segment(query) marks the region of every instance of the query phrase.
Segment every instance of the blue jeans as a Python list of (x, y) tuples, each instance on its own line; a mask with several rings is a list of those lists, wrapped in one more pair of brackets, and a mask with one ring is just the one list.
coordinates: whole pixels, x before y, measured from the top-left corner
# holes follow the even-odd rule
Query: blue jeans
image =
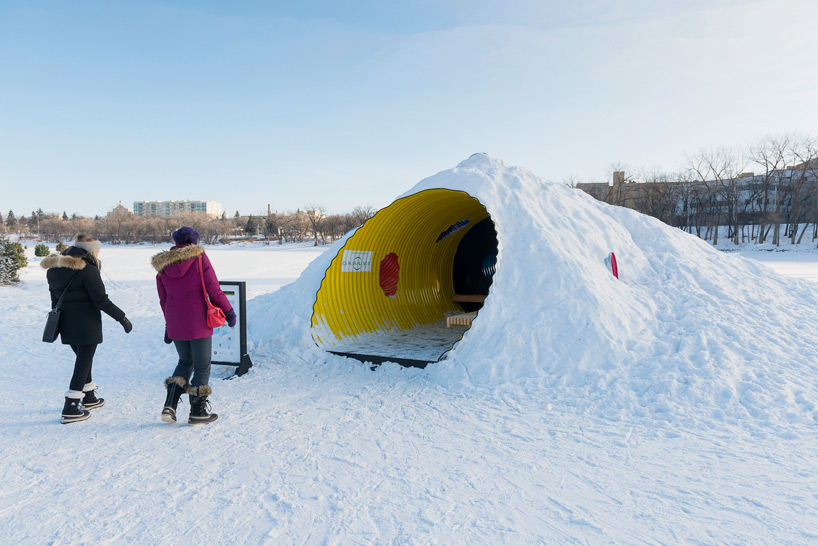
[[(210, 373), (212, 352), (212, 337), (192, 340), (174, 340), (173, 342), (179, 356), (179, 361), (172, 375), (181, 377), (189, 381), (191, 385), (196, 386), (208, 385)], [(191, 381), (191, 374), (193, 377)]]

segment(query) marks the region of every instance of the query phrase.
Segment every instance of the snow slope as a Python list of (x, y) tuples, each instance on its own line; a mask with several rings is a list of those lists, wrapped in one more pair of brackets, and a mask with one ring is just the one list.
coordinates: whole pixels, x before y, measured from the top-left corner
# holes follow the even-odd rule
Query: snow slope
[[(251, 354), (256, 366), (244, 377), (225, 381), (230, 369), (215, 369), (213, 405), (221, 420), (209, 427), (168, 426), (158, 420), (164, 398), (162, 382), (175, 365), (174, 350), (161, 342), (163, 326), (148, 259), (163, 246), (103, 247), (103, 276), (110, 295), (135, 324), (131, 335), (104, 317), (105, 341), (96, 354), (95, 378), (107, 403), (86, 422), (62, 426), (57, 422), (73, 359), (68, 348), (39, 342), (48, 299), (44, 272), (33, 257), (19, 287), (0, 289), (0, 462), (0, 542), (12, 544), (176, 544), (182, 542), (265, 544), (818, 544), (817, 337), (812, 327), (818, 284), (782, 277), (755, 261), (713, 251), (705, 243), (635, 213), (597, 203), (580, 192), (544, 182), (532, 174), (485, 156), (477, 156), (416, 186), (465, 189), (485, 204), (496, 224), (500, 242), (498, 271), (484, 310), (446, 360), (422, 371), (385, 364), (373, 372), (358, 362), (323, 353), (311, 341), (308, 322), (316, 289), (337, 248), (250, 245), (206, 248), (220, 278), (248, 280)], [(609, 251), (617, 253), (623, 280), (614, 280), (602, 264)]]
[[(419, 182), (407, 195), (432, 187), (466, 191), (485, 205), (495, 223), (500, 247), (496, 274), (484, 309), (445, 361), (430, 368), (429, 379), (451, 388), (473, 390), (476, 386), (523, 397), (538, 396), (545, 390), (567, 403), (611, 415), (645, 416), (654, 419), (685, 419), (698, 426), (715, 427), (747, 420), (786, 427), (795, 422), (812, 426), (818, 422), (815, 404), (818, 399), (818, 331), (812, 326), (818, 309), (818, 288), (804, 281), (785, 279), (740, 257), (718, 252), (701, 240), (634, 211), (601, 203), (579, 191), (546, 182), (529, 172), (478, 153), (451, 170)], [(296, 352), (313, 351), (308, 327), (312, 304), (325, 270), (343, 241), (313, 263), (296, 284), (254, 302), (259, 316), (252, 337), (262, 344), (292, 347)], [(613, 250), (620, 266), (620, 281), (612, 277), (603, 260)]]

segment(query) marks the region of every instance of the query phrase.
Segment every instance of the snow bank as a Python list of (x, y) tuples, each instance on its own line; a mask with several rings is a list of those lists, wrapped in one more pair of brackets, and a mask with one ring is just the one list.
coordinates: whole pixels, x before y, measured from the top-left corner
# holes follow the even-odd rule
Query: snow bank
[[(176, 364), (176, 350), (162, 342), (164, 326), (149, 258), (170, 245), (104, 246), (102, 275), (111, 299), (129, 315), (135, 327), (127, 336), (116, 322), (103, 315), (104, 341), (95, 355), (94, 376), (107, 403), (82, 424), (58, 424), (74, 356), (68, 347), (39, 341), (49, 300), (45, 274), (30, 246), (21, 285), (0, 289), (0, 391), (10, 393), (0, 413), (0, 526), (8, 544), (174, 544), (183, 542), (277, 544), (818, 544), (818, 455), (815, 448), (815, 369), (811, 313), (816, 286), (780, 279), (752, 261), (714, 253), (707, 246), (641, 216), (596, 203), (575, 192), (482, 157), (488, 167), (467, 163), (421, 184), (465, 184), (485, 202), (498, 223), (502, 256), (497, 281), (477, 322), (446, 360), (421, 371), (386, 363), (374, 373), (360, 363), (325, 353), (313, 345), (309, 331), (312, 302), (323, 274), (340, 245), (326, 253), (310, 246), (218, 245), (206, 249), (221, 279), (247, 281), (254, 367), (242, 377), (222, 382), (233, 368), (214, 366), (212, 404), (220, 419), (207, 427), (187, 427), (188, 400), (181, 401), (177, 426), (160, 422), (165, 380)], [(621, 259), (623, 281), (615, 281), (600, 263), (610, 249)], [(505, 184), (516, 184), (526, 192), (514, 211), (511, 191)]]
[[(465, 191), (485, 205), (495, 224), (499, 242), (497, 272), (489, 295), (477, 319), (445, 360), (426, 368), (429, 379), (452, 389), (486, 389), (524, 396), (547, 396), (577, 407), (593, 408), (612, 417), (647, 413), (660, 418), (690, 420), (692, 425), (751, 419), (765, 422), (814, 424), (818, 419), (815, 402), (818, 397), (818, 336), (813, 325), (818, 302), (818, 285), (784, 277), (739, 256), (719, 253), (700, 239), (628, 209), (606, 205), (580, 191), (546, 181), (525, 170), (479, 153), (455, 167), (419, 182), (406, 196), (432, 187)], [(315, 347), (309, 331), (313, 303), (324, 274), (345, 238), (314, 261), (294, 284), (250, 301), (251, 325), (250, 337), (257, 351), (299, 354), (317, 362), (339, 360)], [(603, 261), (612, 250), (619, 260), (620, 280), (613, 278)]]

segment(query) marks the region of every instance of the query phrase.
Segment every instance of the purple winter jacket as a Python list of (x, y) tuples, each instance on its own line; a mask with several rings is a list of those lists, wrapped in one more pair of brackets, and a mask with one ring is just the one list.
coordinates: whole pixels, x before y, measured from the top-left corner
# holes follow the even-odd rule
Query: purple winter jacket
[(160, 303), (165, 317), (168, 337), (174, 340), (190, 340), (211, 337), (214, 331), (206, 325), (206, 307), (199, 270), (198, 256), (202, 256), (202, 267), (205, 285), (212, 303), (221, 308), (226, 314), (233, 308), (220, 288), (216, 275), (209, 260), (202, 247), (197, 245), (177, 245), (152, 257), (151, 263), (158, 272), (156, 279)]

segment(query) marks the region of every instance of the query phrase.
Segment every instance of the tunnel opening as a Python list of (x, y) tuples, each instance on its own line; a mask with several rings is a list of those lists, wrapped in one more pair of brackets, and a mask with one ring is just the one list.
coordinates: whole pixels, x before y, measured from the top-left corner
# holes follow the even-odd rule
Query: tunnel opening
[(497, 235), (489, 213), (479, 201), (465, 192), (445, 189), (429, 189), (399, 199), (376, 214), (348, 238), (327, 269), (316, 296), (311, 323), (312, 337), (318, 346), (329, 352), (376, 364), (386, 361), (420, 367), (440, 360), (462, 337), (485, 304), (496, 266), (498, 249)]
[[(464, 235), (458, 246), (454, 259), (452, 275), (453, 286), (456, 294), (464, 295), (487, 296), (491, 285), (496, 266), (496, 261), (498, 250), (498, 244), (494, 225), (490, 218), (486, 218), (478, 223)], [(478, 311), (484, 304), (479, 301), (463, 301), (458, 303), (468, 312)]]

